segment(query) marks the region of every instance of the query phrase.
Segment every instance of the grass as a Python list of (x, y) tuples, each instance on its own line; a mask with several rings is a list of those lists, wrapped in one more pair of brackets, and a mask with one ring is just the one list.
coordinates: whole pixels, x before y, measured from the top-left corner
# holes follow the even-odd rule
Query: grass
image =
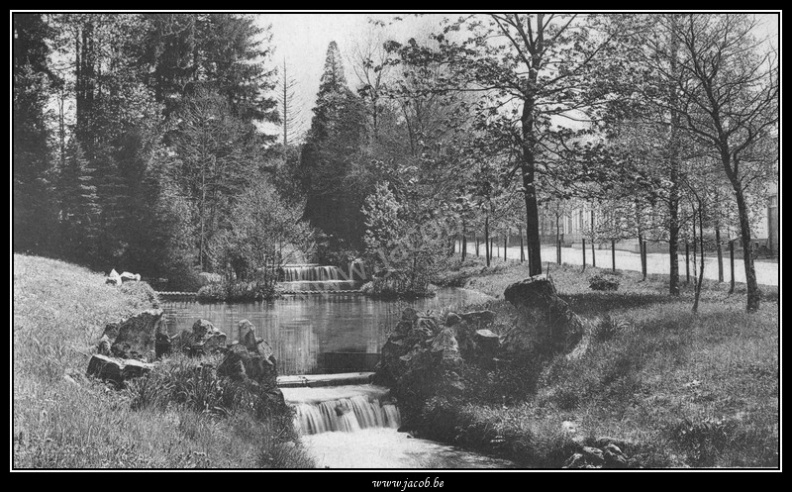
[(103, 275), (56, 260), (14, 254), (13, 294), (14, 308), (13, 342), (13, 468), (296, 468), (313, 466), (294, 435), (289, 414), (263, 411), (277, 406), (264, 404), (254, 393), (219, 382), (212, 371), (200, 371), (201, 364), (217, 364), (217, 359), (191, 360), (175, 356), (157, 368), (149, 379), (137, 381), (124, 391), (111, 390), (105, 385), (83, 377), (94, 345), (108, 322), (118, 321), (157, 304), (156, 294), (144, 283), (129, 283), (117, 288), (105, 285)]
[[(679, 298), (667, 294), (667, 278), (652, 276), (644, 282), (638, 272), (617, 272), (619, 291), (591, 291), (588, 278), (605, 270), (552, 265), (550, 274), (561, 297), (583, 318), (591, 339), (588, 351), (576, 361), (559, 355), (530, 370), (502, 367), (493, 372), (470, 366), (461, 373), (467, 391), (437, 394), (425, 401), (416, 427), (422, 435), (512, 460), (522, 466), (559, 468), (578, 445), (606, 436), (622, 441), (632, 459), (630, 467), (779, 467), (779, 320), (778, 289), (766, 289), (759, 313), (745, 313), (745, 285), (729, 295), (728, 284), (705, 282), (699, 313), (692, 313), (693, 287), (683, 284)], [(529, 275), (525, 266), (515, 262), (495, 273), (481, 269), (462, 285), (498, 297), (484, 306), (497, 313), (494, 329), (503, 333), (517, 321), (516, 310), (503, 300), (504, 287)], [(577, 431), (573, 435), (561, 429), (564, 421), (574, 422)]]

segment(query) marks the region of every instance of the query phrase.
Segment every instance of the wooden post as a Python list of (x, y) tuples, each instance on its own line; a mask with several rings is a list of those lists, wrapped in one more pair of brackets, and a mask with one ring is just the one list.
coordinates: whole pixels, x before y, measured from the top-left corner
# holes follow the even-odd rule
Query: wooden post
[(585, 271), (586, 265), (586, 246), (585, 239), (586, 238), (582, 239), (582, 244), (583, 264), (583, 271)]
[(689, 254), (689, 244), (687, 240), (686, 239), (685, 247), (685, 251), (686, 273), (686, 283), (688, 283), (689, 285), (690, 279), (690, 275)]
[(731, 275), (730, 294), (734, 292), (735, 286), (735, 279), (734, 256), (734, 239), (729, 241), (730, 265)]
[(613, 239), (611, 240), (612, 246), (612, 269), (615, 274), (616, 271), (615, 252), (615, 239)]

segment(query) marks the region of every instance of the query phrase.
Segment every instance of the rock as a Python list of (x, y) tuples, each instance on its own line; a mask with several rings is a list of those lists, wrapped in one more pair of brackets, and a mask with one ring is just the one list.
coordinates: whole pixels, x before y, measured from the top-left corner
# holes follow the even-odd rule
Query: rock
[(564, 421), (561, 425), (562, 432), (569, 435), (574, 434), (577, 432), (577, 427), (575, 423), (570, 421)]
[(582, 453), (587, 463), (594, 465), (599, 466), (603, 465), (605, 461), (603, 451), (597, 448), (588, 446), (584, 446), (582, 449)]
[(227, 344), (227, 335), (220, 331), (209, 321), (201, 318), (194, 323), (191, 330), (183, 330), (174, 340), (182, 352), (190, 356), (199, 356), (226, 350)]
[(106, 284), (115, 285), (120, 285), (122, 282), (121, 276), (113, 269), (108, 275), (106, 279)]
[(446, 327), (436, 336), (432, 342), (431, 347), (431, 352), (441, 352), (441, 361), (445, 364), (457, 364), (461, 362), (462, 358), (459, 351), (459, 347), (456, 338), (456, 333), (453, 327)]
[(475, 343), (479, 349), (478, 358), (484, 360), (490, 360), (496, 357), (500, 348), (500, 337), (489, 329), (480, 329), (475, 332)]
[(171, 339), (167, 334), (163, 333), (155, 333), (155, 356), (158, 360), (163, 356), (171, 354), (172, 350), (172, 343)]
[(603, 454), (605, 462), (605, 466), (608, 468), (628, 468), (628, 460), (620, 448), (613, 444), (609, 444), (603, 449)]
[(154, 365), (135, 360), (125, 360), (99, 355), (93, 355), (90, 360), (87, 368), (86, 375), (92, 377), (108, 382), (119, 388), (124, 386), (124, 382), (134, 378), (141, 377), (149, 372)]
[[(162, 332), (163, 328), (162, 317), (163, 311), (159, 309), (149, 309), (130, 318), (120, 323), (111, 323), (107, 324), (103, 335), (98, 344), (97, 349), (101, 355), (110, 355), (123, 359), (135, 359), (147, 361), (155, 356), (155, 344), (156, 334)], [(108, 343), (110, 347), (108, 354), (107, 350)]]
[(251, 351), (256, 351), (258, 344), (255, 334), (254, 327), (250, 321), (245, 318), (238, 323), (238, 335), (237, 339), (238, 343), (244, 346)]
[(495, 313), (491, 311), (486, 310), (484, 311), (479, 311), (460, 314), (460, 318), (465, 322), (474, 324), (479, 328), (490, 324), (494, 322), (495, 318)]
[(244, 345), (238, 344), (234, 344), (217, 368), (218, 375), (226, 376), (238, 381), (243, 381), (249, 379), (257, 382), (263, 386), (269, 388), (273, 388), (277, 387), (277, 378), (276, 361), (273, 355), (266, 356), (260, 352), (249, 351)]
[(580, 469), (585, 466), (585, 462), (582, 453), (575, 453), (569, 457), (562, 467), (562, 468), (567, 469)]
[(538, 275), (515, 283), (506, 288), (504, 298), (520, 310), (522, 321), (503, 339), (503, 346), (507, 353), (513, 354), (536, 350), (545, 355), (571, 352), (581, 339), (584, 331), (581, 319), (569, 309), (568, 304), (558, 297), (553, 283), (545, 275)]
[(111, 354), (111, 347), (112, 343), (107, 335), (105, 333), (100, 339), (97, 345), (97, 353), (101, 355), (110, 356)]
[(140, 274), (134, 274), (125, 271), (120, 274), (120, 278), (122, 283), (124, 282), (131, 281), (138, 281), (142, 280)]

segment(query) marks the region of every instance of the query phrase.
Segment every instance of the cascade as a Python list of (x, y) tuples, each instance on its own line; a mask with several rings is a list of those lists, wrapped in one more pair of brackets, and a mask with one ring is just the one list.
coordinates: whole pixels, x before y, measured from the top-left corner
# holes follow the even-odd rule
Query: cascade
[(369, 428), (398, 428), (400, 424), (400, 416), (395, 404), (381, 404), (382, 399), (388, 394), (386, 389), (370, 385), (340, 387), (324, 390), (311, 388), (283, 390), (287, 401), (295, 408), (295, 425), (303, 435), (308, 435), (329, 432), (353, 432)]

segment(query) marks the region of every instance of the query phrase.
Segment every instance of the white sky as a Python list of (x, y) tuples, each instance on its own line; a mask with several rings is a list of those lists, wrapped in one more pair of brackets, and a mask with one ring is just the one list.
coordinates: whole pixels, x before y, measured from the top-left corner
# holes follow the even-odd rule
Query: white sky
[[(281, 68), (285, 57), (290, 77), (297, 81), (296, 96), (302, 108), (301, 129), (307, 132), (310, 122), (328, 45), (332, 41), (336, 41), (344, 61), (344, 68), (350, 88), (355, 89), (358, 83), (348, 59), (352, 54), (357, 43), (365, 43), (376, 29), (368, 20), (373, 18), (389, 22), (395, 14), (405, 19), (386, 29), (387, 37), (401, 42), (438, 29), (442, 17), (458, 17), (458, 13), (430, 14), (415, 18), (409, 14), (335, 13), (304, 14), (300, 13), (260, 13), (257, 20), (261, 26), (270, 25), (275, 48), (271, 63)], [(778, 47), (779, 23), (779, 14), (763, 14), (758, 16), (760, 21), (760, 30), (757, 34), (771, 39)], [(266, 132), (278, 133), (278, 129), (274, 128)]]

